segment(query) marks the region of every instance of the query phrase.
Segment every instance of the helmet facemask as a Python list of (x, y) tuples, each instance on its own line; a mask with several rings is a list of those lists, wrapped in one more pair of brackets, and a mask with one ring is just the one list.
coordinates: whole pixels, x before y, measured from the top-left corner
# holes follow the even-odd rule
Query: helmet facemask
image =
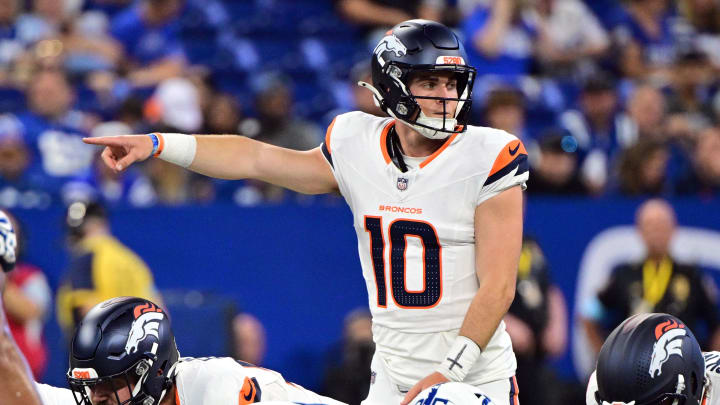
[[(472, 102), (471, 95), (476, 72), (474, 68), (466, 65), (452, 64), (410, 65), (399, 62), (389, 61), (382, 68), (384, 80), (377, 83), (381, 88), (380, 90), (365, 82), (357, 82), (361, 86), (367, 88), (373, 92), (376, 105), (391, 116), (406, 124), (424, 136), (430, 139), (443, 139), (454, 133), (465, 131)], [(457, 81), (458, 98), (451, 98), (413, 95), (409, 89), (409, 83), (416, 74), (429, 72), (452, 72)], [(422, 111), (417, 101), (421, 99), (436, 100), (442, 100), (444, 117), (428, 117)], [(448, 103), (453, 101), (458, 102), (454, 113), (449, 119), (447, 110)]]
[[(91, 375), (86, 371), (70, 370), (67, 376), (70, 388), (78, 405), (93, 405), (91, 400), (92, 396), (92, 390), (99, 385), (109, 384), (109, 390), (115, 398), (118, 405), (136, 404), (140, 405), (144, 403), (144, 399), (149, 397), (140, 391), (151, 367), (147, 360), (140, 360), (134, 365), (126, 370), (116, 374), (101, 377), (97, 377), (93, 369), (90, 373), (92, 373), (90, 378), (79, 378), (78, 375)], [(122, 401), (118, 392), (126, 388), (129, 392), (129, 399)]]

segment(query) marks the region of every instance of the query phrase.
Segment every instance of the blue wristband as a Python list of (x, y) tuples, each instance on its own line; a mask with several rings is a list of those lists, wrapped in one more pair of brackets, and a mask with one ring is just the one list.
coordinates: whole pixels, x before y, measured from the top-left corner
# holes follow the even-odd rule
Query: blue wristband
[(158, 137), (156, 133), (151, 133), (147, 135), (151, 138), (151, 139), (153, 146), (152, 152), (151, 153), (149, 157), (153, 157), (156, 154), (159, 147), (159, 141)]

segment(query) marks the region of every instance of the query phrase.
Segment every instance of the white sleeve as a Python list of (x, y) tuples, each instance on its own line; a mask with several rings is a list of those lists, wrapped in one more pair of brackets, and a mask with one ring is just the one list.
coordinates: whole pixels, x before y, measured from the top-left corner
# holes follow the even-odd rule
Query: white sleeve
[(76, 402), (71, 390), (52, 386), (35, 382), (35, 385), (41, 399), (42, 405), (76, 405)]
[(476, 198), (475, 205), (479, 204), (507, 189), (518, 185), (525, 189), (527, 180), (529, 179), (529, 166), (527, 158), (527, 152), (521, 141), (516, 138), (503, 146), (495, 158), (493, 165)]

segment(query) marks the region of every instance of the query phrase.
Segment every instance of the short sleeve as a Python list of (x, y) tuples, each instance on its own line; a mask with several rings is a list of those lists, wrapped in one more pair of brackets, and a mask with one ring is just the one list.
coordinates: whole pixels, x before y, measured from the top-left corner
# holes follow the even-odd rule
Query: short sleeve
[(476, 200), (477, 205), (511, 187), (519, 185), (524, 189), (529, 178), (529, 168), (526, 149), (520, 140), (514, 139), (506, 144), (497, 155), (486, 179), (481, 188), (478, 196)]

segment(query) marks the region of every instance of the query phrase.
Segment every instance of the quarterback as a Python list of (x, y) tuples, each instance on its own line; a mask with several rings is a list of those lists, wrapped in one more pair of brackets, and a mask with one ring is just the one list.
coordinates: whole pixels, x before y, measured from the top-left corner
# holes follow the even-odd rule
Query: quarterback
[(481, 388), (496, 404), (516, 402), (515, 357), (502, 319), (514, 298), (516, 273), (522, 238), (522, 190), (528, 177), (527, 153), (519, 138), (497, 129), (467, 126), (475, 69), (467, 65), (464, 50), (454, 33), (442, 24), (425, 20), (409, 20), (390, 29), (372, 53), (372, 83), (358, 83), (373, 93), (375, 101), (389, 117), (381, 118), (357, 111), (337, 116), (327, 130), (325, 141), (316, 149), (302, 152), (280, 148), (244, 137), (171, 134), (132, 135), (84, 139), (87, 143), (105, 146), (101, 157), (110, 168), (120, 172), (134, 162), (154, 156), (209, 176), (227, 179), (255, 178), (307, 194), (341, 192), (353, 213), (361, 264), (373, 318), (373, 332), (376, 350), (372, 363), (372, 383), (366, 404), (408, 404), (420, 391), (442, 381), (458, 381)]
[(720, 369), (720, 352), (702, 352), (699, 345), (692, 332), (677, 317), (660, 313), (636, 314), (627, 319), (613, 331), (603, 345), (598, 358), (596, 371), (592, 374), (587, 387), (586, 398), (587, 405), (720, 405)]

